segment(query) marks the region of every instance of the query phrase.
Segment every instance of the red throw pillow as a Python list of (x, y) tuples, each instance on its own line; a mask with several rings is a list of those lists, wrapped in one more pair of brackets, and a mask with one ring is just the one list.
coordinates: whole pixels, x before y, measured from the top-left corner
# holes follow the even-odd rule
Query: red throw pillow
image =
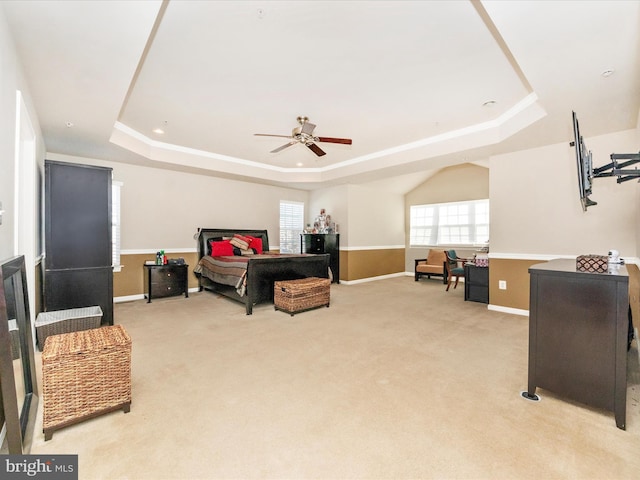
[(229, 240), (223, 241), (210, 241), (211, 249), (211, 256), (232, 256), (234, 255), (233, 251), (233, 247)]
[(248, 247), (255, 250), (257, 254), (262, 254), (263, 252), (262, 238), (260, 237), (251, 237), (251, 241)]

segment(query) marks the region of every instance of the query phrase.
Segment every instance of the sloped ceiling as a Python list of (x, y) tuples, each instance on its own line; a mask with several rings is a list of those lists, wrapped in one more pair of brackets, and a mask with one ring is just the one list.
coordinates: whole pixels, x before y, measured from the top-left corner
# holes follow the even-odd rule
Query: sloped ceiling
[[(6, 1), (2, 2), (20, 57), (49, 152), (147, 165), (305, 189), (344, 183), (366, 183), (405, 192), (444, 166), (467, 162), (483, 162), (492, 154), (572, 140), (571, 111), (577, 111), (585, 137), (636, 127), (640, 105), (640, 2), (632, 1), (305, 1)], [(327, 154), (319, 158), (303, 144), (295, 144), (277, 153), (269, 153), (289, 141), (285, 138), (254, 136), (258, 133), (288, 136), (297, 125), (297, 116), (307, 116), (316, 127), (314, 136), (352, 138), (352, 145), (318, 143)]]

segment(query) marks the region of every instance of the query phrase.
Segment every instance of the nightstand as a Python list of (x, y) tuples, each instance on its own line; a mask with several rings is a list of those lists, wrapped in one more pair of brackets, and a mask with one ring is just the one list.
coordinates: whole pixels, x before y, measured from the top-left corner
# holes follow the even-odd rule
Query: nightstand
[(464, 268), (465, 272), (465, 300), (474, 301), (489, 304), (489, 267), (480, 267), (470, 264), (466, 264)]
[(149, 265), (145, 265), (147, 276), (145, 294), (149, 304), (153, 298), (165, 297), (185, 294), (185, 298), (188, 298), (188, 265), (183, 264)]

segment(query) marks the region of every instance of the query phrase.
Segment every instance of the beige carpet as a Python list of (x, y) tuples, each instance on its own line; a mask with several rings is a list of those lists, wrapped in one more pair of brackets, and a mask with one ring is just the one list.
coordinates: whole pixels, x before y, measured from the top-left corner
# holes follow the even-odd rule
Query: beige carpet
[(640, 390), (636, 347), (631, 350), (626, 432), (616, 428), (613, 414), (567, 402), (539, 389), (542, 401), (535, 403), (519, 397), (527, 382), (528, 318), (489, 311), (486, 305), (463, 301), (463, 285), (447, 293), (438, 279), (415, 282), (411, 276), (355, 285), (331, 285), (331, 307), (290, 316), (267, 305), (257, 306), (252, 316), (246, 316), (242, 305), (207, 292), (147, 302), (141, 301), (115, 305), (115, 320), (126, 327), (133, 340), (133, 402), (130, 413), (114, 412), (57, 432), (46, 443), (41, 432), (42, 401), (31, 453), (79, 454), (79, 479), (497, 479), (640, 479)]

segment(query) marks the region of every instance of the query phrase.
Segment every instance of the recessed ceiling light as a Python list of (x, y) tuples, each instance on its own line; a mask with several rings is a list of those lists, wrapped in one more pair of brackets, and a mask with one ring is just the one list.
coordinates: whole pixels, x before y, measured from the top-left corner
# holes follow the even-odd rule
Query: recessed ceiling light
[(604, 71), (600, 74), (604, 77), (608, 77), (611, 76), (614, 72), (616, 70), (612, 69), (608, 69)]
[(494, 100), (490, 100), (485, 102), (481, 105), (484, 107), (488, 107), (489, 108), (495, 106), (497, 103), (498, 102)]
[(163, 129), (159, 128), (156, 128), (151, 131), (156, 134), (161, 135), (165, 133)]
[(296, 165), (296, 166), (301, 167), (304, 165), (302, 162), (298, 162)]

